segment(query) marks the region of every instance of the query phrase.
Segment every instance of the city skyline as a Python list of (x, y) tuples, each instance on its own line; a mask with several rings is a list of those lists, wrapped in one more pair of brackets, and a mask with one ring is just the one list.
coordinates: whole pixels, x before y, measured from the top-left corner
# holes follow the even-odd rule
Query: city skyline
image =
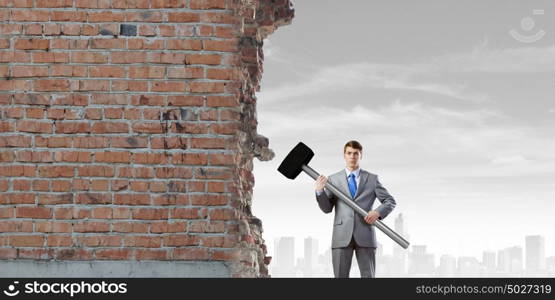
[[(545, 246), (545, 237), (538, 235), (529, 235), (524, 237), (524, 245), (514, 245), (501, 249), (493, 250), (483, 250), (481, 258), (470, 256), (456, 256), (444, 253), (436, 254), (429, 252), (426, 245), (412, 245), (407, 251), (393, 243), (392, 254), (384, 254), (383, 244), (379, 243), (376, 256), (377, 270), (377, 277), (508, 277), (555, 276), (555, 253), (546, 257)], [(274, 254), (270, 268), (270, 275), (277, 277), (333, 277), (331, 258), (331, 248), (325, 248), (324, 253), (318, 250), (319, 241), (311, 237), (304, 238), (303, 249), (298, 249), (305, 254), (301, 257), (295, 257), (296, 245), (294, 237), (278, 237), (274, 242)], [(395, 220), (395, 230), (408, 236), (408, 231), (400, 214)], [(359, 276), (358, 266), (356, 262), (356, 255), (353, 259), (350, 278)]]

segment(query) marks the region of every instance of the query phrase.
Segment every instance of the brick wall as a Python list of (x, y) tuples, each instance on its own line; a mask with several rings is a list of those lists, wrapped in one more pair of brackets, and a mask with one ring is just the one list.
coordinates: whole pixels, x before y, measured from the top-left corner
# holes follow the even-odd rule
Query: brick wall
[(280, 26), (291, 22), (293, 9), (287, 0), (0, 0), (0, 260), (5, 262), (38, 260), (52, 263), (78, 261), (167, 261), (222, 262), (233, 276), (266, 276), (269, 261), (261, 234), (261, 222), (250, 213), (253, 183), (252, 162), (254, 156), (264, 161), (273, 158), (267, 139), (256, 132), (256, 97), (262, 69), (262, 39)]

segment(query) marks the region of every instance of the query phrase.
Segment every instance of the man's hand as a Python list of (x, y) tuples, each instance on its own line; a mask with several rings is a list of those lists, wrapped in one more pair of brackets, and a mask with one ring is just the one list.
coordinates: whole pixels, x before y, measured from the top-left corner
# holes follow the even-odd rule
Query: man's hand
[(375, 222), (380, 216), (380, 215), (377, 211), (371, 210), (373, 211), (368, 212), (368, 215), (364, 217), (364, 220), (369, 224), (371, 224)]
[(327, 177), (323, 175), (321, 175), (316, 179), (315, 186), (315, 190), (317, 191), (321, 191), (323, 190), (325, 185), (327, 181)]

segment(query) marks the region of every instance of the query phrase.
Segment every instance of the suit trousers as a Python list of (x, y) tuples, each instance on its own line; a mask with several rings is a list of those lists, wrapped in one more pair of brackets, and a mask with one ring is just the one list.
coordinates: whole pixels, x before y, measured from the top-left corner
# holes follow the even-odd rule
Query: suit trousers
[(375, 252), (376, 248), (372, 247), (361, 247), (357, 245), (353, 236), (348, 246), (341, 248), (332, 248), (332, 261), (335, 278), (348, 278), (350, 273), (353, 251), (355, 251), (360, 272), (361, 278), (375, 278)]

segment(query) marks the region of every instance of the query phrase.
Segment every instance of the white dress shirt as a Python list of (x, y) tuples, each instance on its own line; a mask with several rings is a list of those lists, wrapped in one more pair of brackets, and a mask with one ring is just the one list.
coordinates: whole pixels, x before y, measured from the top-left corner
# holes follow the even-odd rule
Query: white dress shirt
[[(351, 171), (347, 168), (345, 168), (345, 174), (347, 182), (348, 184), (349, 177), (348, 177), (352, 172), (355, 176), (355, 179), (357, 190), (358, 191), (360, 180), (360, 167), (356, 169), (352, 171)], [(322, 190), (317, 190), (315, 194), (319, 196), (324, 191)]]

